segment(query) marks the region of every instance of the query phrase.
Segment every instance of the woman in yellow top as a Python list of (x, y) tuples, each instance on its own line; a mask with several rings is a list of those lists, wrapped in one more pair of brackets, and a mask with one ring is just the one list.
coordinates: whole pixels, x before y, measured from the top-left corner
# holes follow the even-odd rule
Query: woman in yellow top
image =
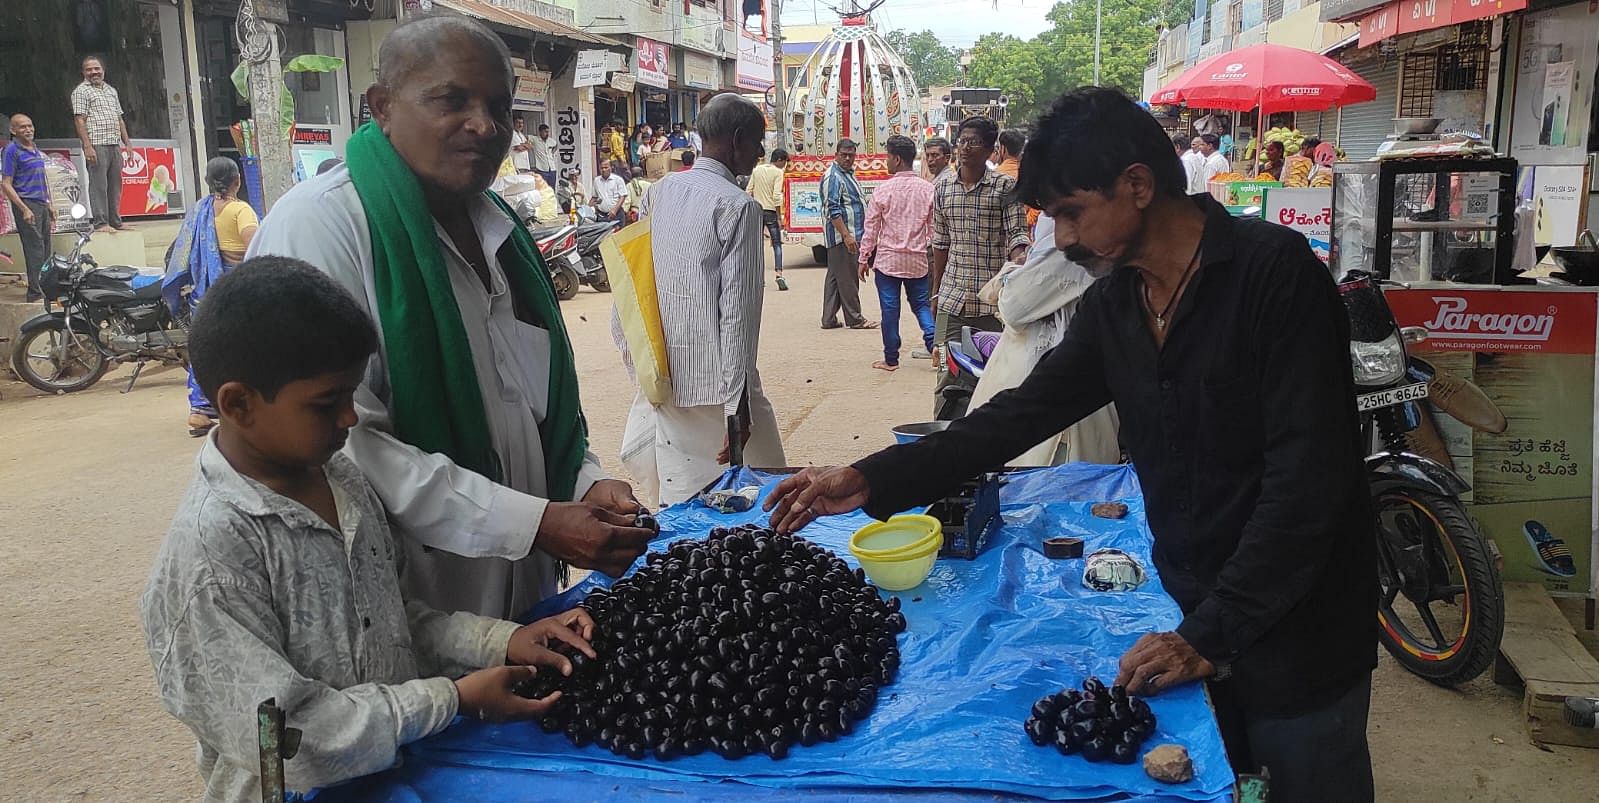
[[(163, 297), (178, 315), (189, 315), (212, 283), (243, 260), (247, 248), (259, 225), (257, 214), (248, 203), (238, 198), (242, 178), (237, 163), (227, 157), (216, 157), (207, 162), (205, 180), (210, 193), (190, 211), (178, 236), (168, 253), (166, 274), (163, 280)], [(192, 436), (201, 437), (216, 424), (216, 411), (195, 382), (191, 370), (189, 380), (190, 413), (187, 425)]]

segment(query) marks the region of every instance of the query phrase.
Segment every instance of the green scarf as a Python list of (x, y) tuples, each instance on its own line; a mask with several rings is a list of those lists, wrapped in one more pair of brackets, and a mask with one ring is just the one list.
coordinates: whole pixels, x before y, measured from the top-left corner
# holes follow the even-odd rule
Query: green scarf
[[(389, 358), (390, 411), (396, 437), (425, 451), (445, 454), (459, 465), (501, 482), (504, 475), (492, 444), (482, 395), (469, 343), (421, 184), (381, 131), (370, 121), (355, 132), (347, 143), (347, 167), (366, 214), (370, 231), (378, 315)], [(586, 423), (582, 416), (572, 350), (548, 271), (528, 231), (519, 224), (497, 255), (517, 308), (550, 334), (549, 392), (546, 416), (540, 425), (549, 500), (570, 501), (586, 450)], [(496, 195), (486, 193), (512, 221), (516, 217)]]

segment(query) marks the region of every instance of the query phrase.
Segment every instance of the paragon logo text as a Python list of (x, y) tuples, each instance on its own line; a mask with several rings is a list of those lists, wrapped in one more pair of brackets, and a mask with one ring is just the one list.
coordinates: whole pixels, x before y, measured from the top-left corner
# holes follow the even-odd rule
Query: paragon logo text
[(1549, 314), (1501, 313), (1469, 313), (1467, 300), (1460, 297), (1432, 297), (1437, 306), (1436, 316), (1425, 325), (1431, 334), (1461, 340), (1485, 340), (1541, 342), (1549, 340), (1556, 320), (1551, 306)]

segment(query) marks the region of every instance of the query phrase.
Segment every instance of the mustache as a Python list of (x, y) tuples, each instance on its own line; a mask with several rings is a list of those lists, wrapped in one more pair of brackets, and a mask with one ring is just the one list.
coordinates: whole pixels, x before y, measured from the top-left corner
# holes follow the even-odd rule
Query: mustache
[(1064, 252), (1065, 256), (1072, 261), (1080, 264), (1093, 260), (1096, 255), (1090, 250), (1081, 246), (1072, 246)]

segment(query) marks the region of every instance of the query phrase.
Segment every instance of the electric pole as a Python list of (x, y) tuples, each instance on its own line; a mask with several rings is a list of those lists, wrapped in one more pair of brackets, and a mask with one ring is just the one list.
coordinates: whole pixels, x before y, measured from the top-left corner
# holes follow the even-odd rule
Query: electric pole
[(1101, 41), (1102, 19), (1102, 0), (1096, 0), (1095, 36), (1093, 82), (1096, 86), (1101, 85)]
[(773, 50), (774, 108), (773, 112), (774, 122), (777, 128), (779, 146), (786, 150), (790, 147), (790, 125), (787, 110), (787, 91), (781, 19), (782, 9), (782, 0), (770, 0), (770, 40)]
[(241, 57), (247, 62), (249, 97), (262, 190), (262, 208), (267, 209), (292, 186), (292, 163), (288, 138), (282, 118), (282, 94), (286, 92), (277, 43), (278, 35), (277, 23), (287, 21), (283, 3), (265, 3), (259, 12), (253, 0), (242, 0), (238, 14), (236, 30)]

